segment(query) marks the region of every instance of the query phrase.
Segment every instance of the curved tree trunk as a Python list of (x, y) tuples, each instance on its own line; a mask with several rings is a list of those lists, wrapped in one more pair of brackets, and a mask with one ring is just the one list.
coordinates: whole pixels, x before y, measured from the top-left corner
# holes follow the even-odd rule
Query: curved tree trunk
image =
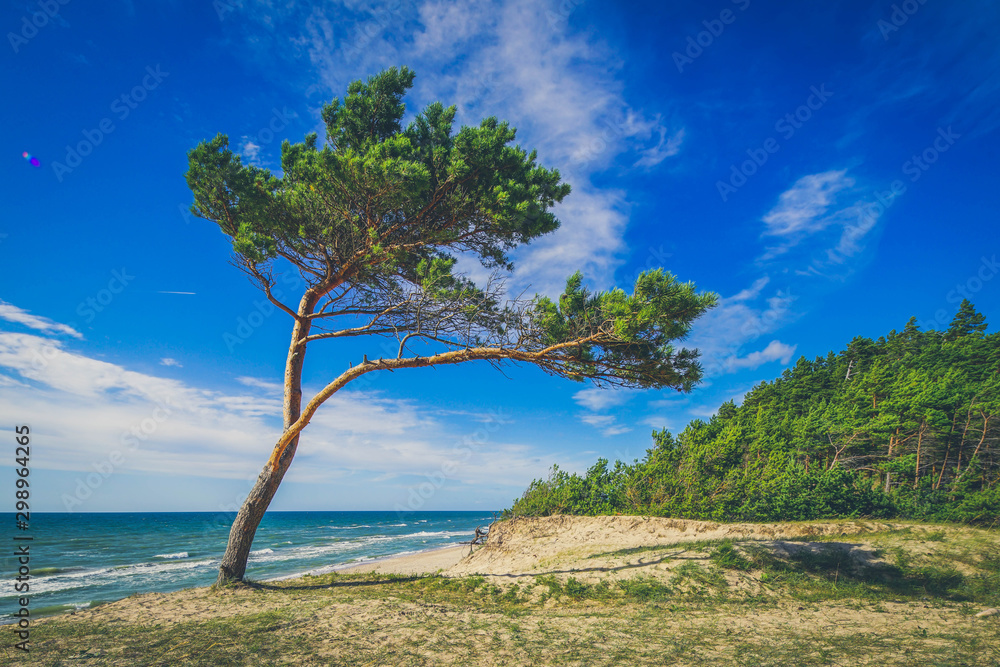
[(278, 487), (294, 456), (298, 440), (298, 436), (286, 450), (273, 470), (270, 462), (265, 466), (240, 509), (232, 525), (226, 550), (220, 564), (217, 584), (222, 585), (243, 580), (249, 556), (256, 531)]
[[(220, 564), (217, 584), (222, 585), (243, 580), (253, 541), (258, 527), (294, 457), (299, 437), (297, 433), (286, 446), (280, 440), (236, 516), (230, 532), (227, 547)], [(293, 331), (285, 370), (284, 389), (283, 434), (298, 420), (301, 410), (301, 382), (306, 346), (299, 343), (310, 334), (311, 320), (306, 317), (313, 312), (317, 298), (311, 290), (302, 297)]]

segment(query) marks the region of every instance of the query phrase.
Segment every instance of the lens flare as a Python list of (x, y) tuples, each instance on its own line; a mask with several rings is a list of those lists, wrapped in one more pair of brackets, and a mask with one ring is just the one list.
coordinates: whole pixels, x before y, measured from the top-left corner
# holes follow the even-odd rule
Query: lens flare
[(39, 167), (41, 162), (35, 157), (31, 155), (27, 152), (23, 152), (22, 155), (32, 166)]

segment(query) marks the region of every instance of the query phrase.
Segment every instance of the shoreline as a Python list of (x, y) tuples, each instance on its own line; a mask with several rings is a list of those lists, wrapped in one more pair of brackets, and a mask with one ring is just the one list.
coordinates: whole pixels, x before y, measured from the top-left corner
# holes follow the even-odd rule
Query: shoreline
[(404, 554), (396, 555), (359, 563), (336, 567), (330, 572), (347, 573), (411, 574), (432, 574), (449, 568), (459, 563), (468, 552), (468, 545), (450, 545)]
[(332, 573), (349, 574), (370, 572), (384, 574), (432, 574), (457, 564), (467, 552), (468, 545), (446, 545), (423, 550), (406, 552), (398, 554), (378, 557), (367, 560), (325, 566), (307, 571), (289, 575), (285, 575), (265, 580), (271, 582), (292, 580), (309, 576), (320, 576)]

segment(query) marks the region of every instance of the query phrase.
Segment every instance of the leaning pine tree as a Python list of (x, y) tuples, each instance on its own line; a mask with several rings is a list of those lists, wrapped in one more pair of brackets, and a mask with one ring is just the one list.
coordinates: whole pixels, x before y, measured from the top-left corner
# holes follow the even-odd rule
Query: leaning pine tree
[[(480, 286), (453, 271), (458, 252), (473, 256), (496, 273), (511, 270), (509, 251), (559, 227), (550, 209), (570, 192), (557, 171), (536, 165), (536, 155), (513, 145), (515, 130), (492, 117), (454, 133), (455, 108), (432, 103), (404, 129), (402, 100), (415, 75), (406, 68), (391, 68), (364, 82), (352, 82), (344, 99), (335, 99), (322, 110), (328, 137), (321, 148), (314, 133), (302, 143), (282, 145), (282, 177), (240, 161), (223, 134), (190, 150), (187, 181), (194, 195), (193, 214), (216, 223), (232, 242), (235, 262), (293, 323), (284, 376), (283, 432), (234, 521), (219, 571), (218, 583), (242, 581), (256, 530), (294, 456), (301, 432), (324, 401), (352, 381), (368, 373), (476, 361), (534, 363), (549, 374), (606, 385), (645, 388), (671, 387), (688, 392), (701, 376), (696, 350), (675, 349), (670, 342), (686, 337), (692, 321), (715, 303), (716, 297), (657, 269), (640, 275), (631, 296), (620, 290), (591, 294), (582, 285), (580, 273), (571, 277), (558, 304), (546, 298), (506, 300), (498, 280)], [(358, 336), (392, 337), (394, 357), (357, 359), (303, 405), (301, 385), (307, 346), (321, 340)], [(273, 294), (277, 264), (297, 271), (306, 283), (298, 303), (284, 303)]]

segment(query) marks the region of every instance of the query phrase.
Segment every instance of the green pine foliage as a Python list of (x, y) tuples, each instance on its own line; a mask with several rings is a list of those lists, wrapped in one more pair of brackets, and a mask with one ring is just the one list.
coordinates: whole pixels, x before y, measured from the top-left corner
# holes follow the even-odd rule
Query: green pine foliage
[(1000, 333), (987, 334), (985, 319), (965, 300), (948, 330), (922, 332), (912, 318), (901, 333), (894, 331), (875, 341), (858, 336), (842, 352), (810, 360), (803, 357), (776, 380), (755, 386), (740, 406), (725, 402), (711, 420), (694, 420), (676, 437), (666, 430), (652, 433), (654, 443), (644, 458), (628, 464), (601, 459), (583, 475), (570, 474), (554, 466), (548, 479), (535, 480), (509, 511), (518, 515), (579, 514), (639, 514), (725, 521), (807, 520), (838, 517), (909, 518), (993, 525), (1000, 522)]

